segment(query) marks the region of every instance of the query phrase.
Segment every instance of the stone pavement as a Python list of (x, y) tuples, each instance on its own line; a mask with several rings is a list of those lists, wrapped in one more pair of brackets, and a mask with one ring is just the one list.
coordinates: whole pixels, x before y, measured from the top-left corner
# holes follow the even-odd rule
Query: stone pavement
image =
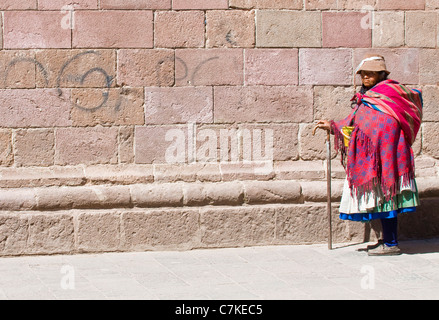
[(391, 257), (369, 257), (366, 252), (357, 251), (368, 244), (335, 245), (335, 250), (329, 251), (326, 245), (271, 246), (222, 249), (206, 249), (181, 252), (146, 252), (43, 256), (0, 258), (0, 299), (113, 299), (228, 300), (319, 299), (439, 299), (439, 239), (400, 242), (404, 255)]

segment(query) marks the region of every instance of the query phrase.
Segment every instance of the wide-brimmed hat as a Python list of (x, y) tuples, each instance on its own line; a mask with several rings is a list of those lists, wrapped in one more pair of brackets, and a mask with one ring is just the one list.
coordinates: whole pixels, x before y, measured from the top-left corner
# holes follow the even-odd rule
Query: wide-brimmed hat
[(376, 54), (366, 54), (363, 60), (361, 61), (356, 70), (356, 74), (358, 74), (362, 71), (373, 71), (378, 72), (383, 71), (387, 73), (387, 75), (391, 73), (387, 70), (385, 60), (383, 56)]

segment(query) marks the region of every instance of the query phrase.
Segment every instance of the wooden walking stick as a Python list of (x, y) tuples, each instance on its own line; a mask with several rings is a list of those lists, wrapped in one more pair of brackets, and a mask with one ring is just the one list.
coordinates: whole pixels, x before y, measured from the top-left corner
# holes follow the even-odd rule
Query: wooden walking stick
[[(328, 249), (332, 251), (332, 215), (331, 192), (331, 146), (330, 133), (331, 132), (327, 131), (326, 145), (327, 157), (327, 171), (326, 176), (327, 174), (327, 213), (329, 230), (328, 233)], [(316, 130), (320, 127), (316, 126), (313, 130), (313, 135), (315, 135)]]

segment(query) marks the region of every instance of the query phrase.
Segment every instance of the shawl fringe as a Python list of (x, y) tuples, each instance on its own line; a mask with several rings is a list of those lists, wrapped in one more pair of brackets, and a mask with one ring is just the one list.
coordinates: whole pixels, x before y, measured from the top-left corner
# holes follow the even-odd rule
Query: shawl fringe
[(368, 181), (360, 185), (357, 185), (352, 177), (349, 170), (347, 170), (348, 166), (348, 147), (345, 146), (343, 134), (331, 123), (331, 128), (333, 129), (334, 139), (334, 149), (341, 154), (341, 162), (347, 174), (347, 178), (352, 196), (359, 197), (366, 193), (372, 192), (379, 187), (383, 194), (385, 201), (389, 201), (395, 196), (400, 193), (401, 182), (409, 180), (410, 181), (415, 179), (414, 168), (407, 168), (406, 172), (399, 176), (391, 186), (386, 186), (386, 185), (381, 176), (380, 158), (378, 150), (366, 134), (357, 126), (353, 131), (351, 135), (351, 140), (356, 140), (357, 144), (357, 148), (360, 147), (372, 158), (372, 162), (374, 165), (373, 169), (377, 172), (377, 175)]

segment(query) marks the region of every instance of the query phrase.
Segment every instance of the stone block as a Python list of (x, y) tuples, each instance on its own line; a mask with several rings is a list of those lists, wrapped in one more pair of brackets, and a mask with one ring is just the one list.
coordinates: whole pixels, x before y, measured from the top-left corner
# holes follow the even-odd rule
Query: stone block
[(12, 133), (10, 130), (6, 130), (2, 129), (4, 130), (0, 130), (0, 166), (11, 166), (14, 162), (14, 157), (12, 139)]
[[(419, 53), (423, 51), (416, 48), (397, 48), (393, 49), (387, 48), (361, 49), (354, 49), (354, 68), (356, 69), (359, 64), (367, 53), (373, 53), (381, 55), (385, 58), (387, 68), (391, 73), (388, 77), (403, 84), (418, 84), (419, 80), (420, 66), (422, 66)], [(356, 75), (357, 84), (361, 83), (360, 77)]]
[(110, 166), (108, 165), (94, 165), (85, 167), (84, 170), (85, 179), (92, 184), (108, 184), (127, 185), (141, 183), (152, 183), (154, 179), (153, 172), (153, 167), (150, 165), (139, 165), (127, 164), (125, 165)]
[(178, 181), (191, 182), (199, 181), (202, 182), (220, 182), (222, 178), (219, 164), (215, 163), (191, 163), (189, 164), (154, 164), (154, 181), (159, 182), (180, 182)]
[[(326, 203), (328, 198), (327, 189), (327, 181), (301, 181), (300, 184), (302, 192), (304, 202)], [(341, 199), (343, 191), (344, 181), (331, 180), (331, 202), (339, 202)]]
[(328, 232), (327, 231), (327, 223), (326, 206), (321, 204), (310, 205), (304, 204), (306, 205), (294, 205), (284, 206), (276, 208), (276, 240), (280, 242), (285, 242), (299, 244), (322, 243), (326, 241)]
[(250, 47), (254, 47), (255, 43), (255, 15), (254, 11), (230, 10), (223, 11), (221, 10), (214, 10), (206, 12), (206, 47), (239, 47), (243, 48)]
[(136, 210), (126, 211), (122, 213), (122, 226), (123, 242), (125, 250), (134, 250), (138, 251), (151, 250), (161, 250), (169, 248), (176, 250), (192, 249), (200, 246), (199, 235), (199, 214), (198, 209), (188, 209), (166, 209)]
[(40, 254), (63, 253), (70, 253), (74, 251), (75, 247), (73, 215), (66, 213), (50, 213), (48, 214), (31, 214), (28, 219), (28, 236), (26, 248), (26, 254)]
[(321, 12), (296, 11), (258, 10), (256, 20), (256, 47), (321, 47), (322, 43), (322, 33)]
[(341, 120), (348, 116), (352, 112), (351, 103), (351, 99), (354, 95), (354, 91), (352, 87), (332, 86), (314, 86), (314, 120), (326, 119), (329, 120)]
[(197, 0), (173, 0), (172, 5), (172, 9), (177, 10), (186, 10), (197, 9), (201, 10), (218, 9), (228, 9), (228, 0), (205, 0), (201, 2)]
[(439, 159), (439, 123), (433, 122), (427, 122), (422, 125), (423, 128), (422, 133), (423, 133), (422, 138), (422, 154), (430, 156), (436, 159)]
[(301, 187), (299, 183), (295, 181), (280, 180), (278, 181), (246, 181), (242, 184), (244, 184), (245, 194), (245, 202), (251, 205), (258, 204), (264, 204), (268, 203), (272, 204), (277, 203), (299, 203), (302, 201), (301, 192)]
[(278, 85), (298, 85), (298, 49), (247, 49), (245, 52), (245, 85), (265, 85), (269, 86)]
[(233, 181), (237, 180), (241, 181), (250, 180), (266, 181), (271, 180), (275, 177), (274, 167), (274, 163), (270, 161), (263, 162), (253, 161), (237, 161), (235, 162), (221, 162), (220, 167), (222, 179), (224, 181)]
[(12, 214), (4, 214), (0, 215), (0, 255), (4, 256), (13, 255), (20, 255), (26, 253), (26, 249), (28, 236), (28, 217), (18, 214)]
[[(303, 160), (324, 160), (327, 158), (326, 135), (326, 131), (320, 130), (316, 131), (315, 135), (312, 134), (315, 124), (301, 124), (299, 131), (299, 148), (300, 158)], [(331, 159), (335, 157), (337, 154), (333, 148), (331, 148)]]
[(338, 9), (337, 2), (340, 2), (336, 0), (305, 0), (304, 4), (306, 10), (334, 10)]
[(283, 180), (321, 180), (325, 179), (326, 174), (323, 165), (322, 161), (280, 161), (274, 163), (274, 170), (276, 175), (276, 179)]
[[(35, 52), (30, 50), (2, 50), (0, 53), (0, 71), (2, 74), (2, 81), (0, 81), (0, 88), (14, 88), (22, 89), (26, 88), (30, 89), (35, 88), (36, 67), (39, 63), (35, 59)], [(37, 70), (41, 72), (41, 69)]]
[(205, 19), (203, 11), (157, 11), (155, 14), (155, 25), (154, 30), (155, 36), (154, 43), (156, 48), (173, 48), (204, 47), (204, 43), (205, 39), (204, 34), (205, 28), (204, 21)]
[(118, 162), (117, 155), (118, 150), (117, 139), (118, 129), (114, 127), (110, 128), (100, 127), (86, 127), (84, 128), (61, 128), (55, 132), (56, 145), (55, 160), (55, 164), (59, 165), (96, 164), (114, 164)]
[(353, 72), (352, 67), (352, 51), (349, 49), (299, 49), (299, 83), (302, 85), (351, 85)]
[(275, 238), (275, 208), (264, 206), (265, 207), (250, 206), (248, 207), (220, 208), (211, 208), (207, 207), (200, 209), (200, 218), (201, 240), (202, 245), (206, 247), (220, 247), (260, 245), (269, 245), (273, 243)]
[(119, 163), (125, 164), (126, 163), (134, 163), (134, 127), (126, 126), (128, 127), (121, 126), (119, 127), (118, 140), (118, 149)]
[(435, 48), (437, 45), (437, 31), (438, 16), (437, 12), (420, 12), (415, 11), (411, 12), (406, 12), (406, 30), (405, 35), (406, 41), (406, 45), (410, 47), (420, 47)]
[(37, 2), (34, 0), (25, 0), (21, 1), (11, 0), (3, 0), (0, 4), (0, 10), (33, 10), (37, 9)]
[(232, 182), (216, 183), (188, 183), (184, 185), (184, 206), (190, 206), (225, 205), (231, 206), (242, 205), (244, 201), (244, 192), (243, 185), (237, 181)]
[(38, 4), (38, 10), (62, 10), (65, 8), (81, 9), (98, 9), (98, 1), (96, 0), (37, 0)]
[(372, 38), (373, 40), (372, 47), (400, 47), (404, 46), (405, 42), (405, 16), (404, 12), (396, 11), (398, 12), (390, 11), (384, 11), (380, 12), (373, 12), (373, 28), (372, 30), (373, 36)]
[(154, 184), (136, 184), (130, 186), (130, 192), (133, 205), (137, 207), (179, 207), (183, 205), (183, 188), (181, 184), (169, 183), (156, 183)]
[(172, 0), (100, 0), (100, 9), (133, 9), (142, 10), (149, 9), (154, 10), (167, 9), (171, 9), (171, 4)]
[(35, 190), (30, 188), (22, 188), (18, 189), (0, 189), (0, 195), (1, 211), (17, 211), (32, 210), (37, 207), (37, 202)]
[(230, 0), (229, 3), (230, 7), (234, 8), (249, 9), (284, 9), (299, 10), (303, 8), (303, 4), (301, 0), (280, 0), (276, 1), (266, 0)]
[(439, 122), (439, 87), (435, 85), (436, 86), (423, 86), (422, 88), (423, 100), (424, 104), (423, 111), (423, 122)]
[(62, 21), (62, 17), (58, 11), (6, 11), (4, 14), (4, 22), (3, 26), (4, 30), (3, 36), (4, 48), (10, 49), (17, 48), (23, 49), (40, 48), (71, 48), (71, 31), (69, 27), (63, 29)]
[(100, 186), (79, 186), (77, 187), (69, 187), (61, 188), (57, 187), (37, 188), (35, 190), (37, 201), (38, 210), (84, 209), (103, 208), (109, 208), (130, 207), (130, 194), (128, 186), (114, 186), (110, 187)]
[(425, 0), (400, 1), (398, 0), (377, 0), (377, 4), (378, 10), (424, 10), (425, 8)]
[(2, 115), (0, 122), (0, 127), (16, 127), (20, 128), (33, 127), (47, 127), (70, 126), (72, 123), (69, 117), (71, 107), (70, 102), (70, 91), (64, 91), (63, 96), (59, 96), (57, 90), (53, 89), (31, 89), (33, 90), (19, 89), (12, 90), (6, 89), (0, 89), (0, 111)]
[(76, 250), (80, 252), (104, 252), (120, 250), (121, 246), (120, 221), (121, 220), (119, 212), (100, 212), (86, 211), (88, 212), (79, 213), (76, 218), (77, 220), (76, 243)]
[(189, 86), (230, 85), (243, 85), (243, 49), (228, 49), (176, 49), (175, 76), (175, 82), (177, 86)]
[(307, 86), (287, 87), (273, 87), (261, 86), (239, 87), (228, 87), (216, 87), (214, 90), (214, 103), (215, 107), (214, 112), (215, 123), (256, 122), (297, 122), (312, 121), (312, 88)]
[(135, 151), (135, 163), (140, 164), (165, 163), (169, 164), (186, 163), (188, 154), (188, 130), (187, 126), (150, 126), (146, 127), (135, 127), (135, 141), (134, 145)]
[(37, 87), (48, 88), (57, 88), (59, 93), (62, 94), (67, 90), (61, 90), (61, 88), (108, 88), (113, 87), (117, 84), (115, 80), (116, 74), (116, 50), (83, 50), (73, 49), (71, 50), (35, 50), (35, 62), (38, 66), (36, 76), (36, 83)]
[(213, 91), (211, 87), (183, 87), (161, 88), (152, 88), (145, 88), (145, 110), (146, 124), (156, 124), (201, 123), (213, 123)]
[(174, 83), (174, 51), (167, 49), (157, 49), (149, 50), (139, 49), (135, 50), (128, 49), (124, 50), (119, 50), (118, 60), (117, 83), (122, 86), (126, 85), (138, 87), (155, 86), (159, 87), (164, 86), (172, 86)]
[(419, 52), (419, 83), (422, 84), (439, 85), (439, 66), (436, 62), (438, 61), (439, 57), (439, 49), (421, 49)]
[(28, 167), (6, 168), (0, 168), (0, 173), (2, 177), (0, 181), (0, 187), (5, 188), (21, 188), (59, 186), (75, 186), (82, 185), (86, 182), (83, 169), (79, 167), (64, 167), (52, 166), (50, 167)]
[(121, 88), (99, 89), (90, 88), (72, 89), (72, 106), (71, 117), (74, 126), (116, 125), (142, 125), (145, 123), (144, 116), (144, 92), (143, 88), (134, 88), (125, 87)]
[(14, 137), (15, 143), (15, 162), (16, 166), (50, 166), (54, 164), (54, 148), (55, 144), (54, 131), (51, 129), (35, 129), (30, 130), (17, 130)]
[[(338, 0), (337, 3), (337, 8), (340, 10), (355, 10), (370, 11), (375, 10), (377, 9), (376, 0), (366, 0), (362, 1), (352, 0)], [(313, 2), (327, 2), (324, 0), (325, 1), (317, 0), (310, 0)], [(327, 9), (331, 9), (333, 8), (329, 8)], [(332, 3), (331, 1), (328, 2)]]
[(75, 14), (75, 26), (72, 32), (72, 46), (75, 48), (153, 48), (153, 11), (143, 10), (134, 11), (130, 10), (110, 10), (108, 11), (77, 11)]
[(322, 38), (322, 43), (323, 47), (347, 47), (351, 48), (360, 47), (370, 47), (372, 43), (372, 34), (370, 26), (365, 22), (370, 14), (371, 13), (353, 12), (322, 12), (322, 27), (323, 31)]

